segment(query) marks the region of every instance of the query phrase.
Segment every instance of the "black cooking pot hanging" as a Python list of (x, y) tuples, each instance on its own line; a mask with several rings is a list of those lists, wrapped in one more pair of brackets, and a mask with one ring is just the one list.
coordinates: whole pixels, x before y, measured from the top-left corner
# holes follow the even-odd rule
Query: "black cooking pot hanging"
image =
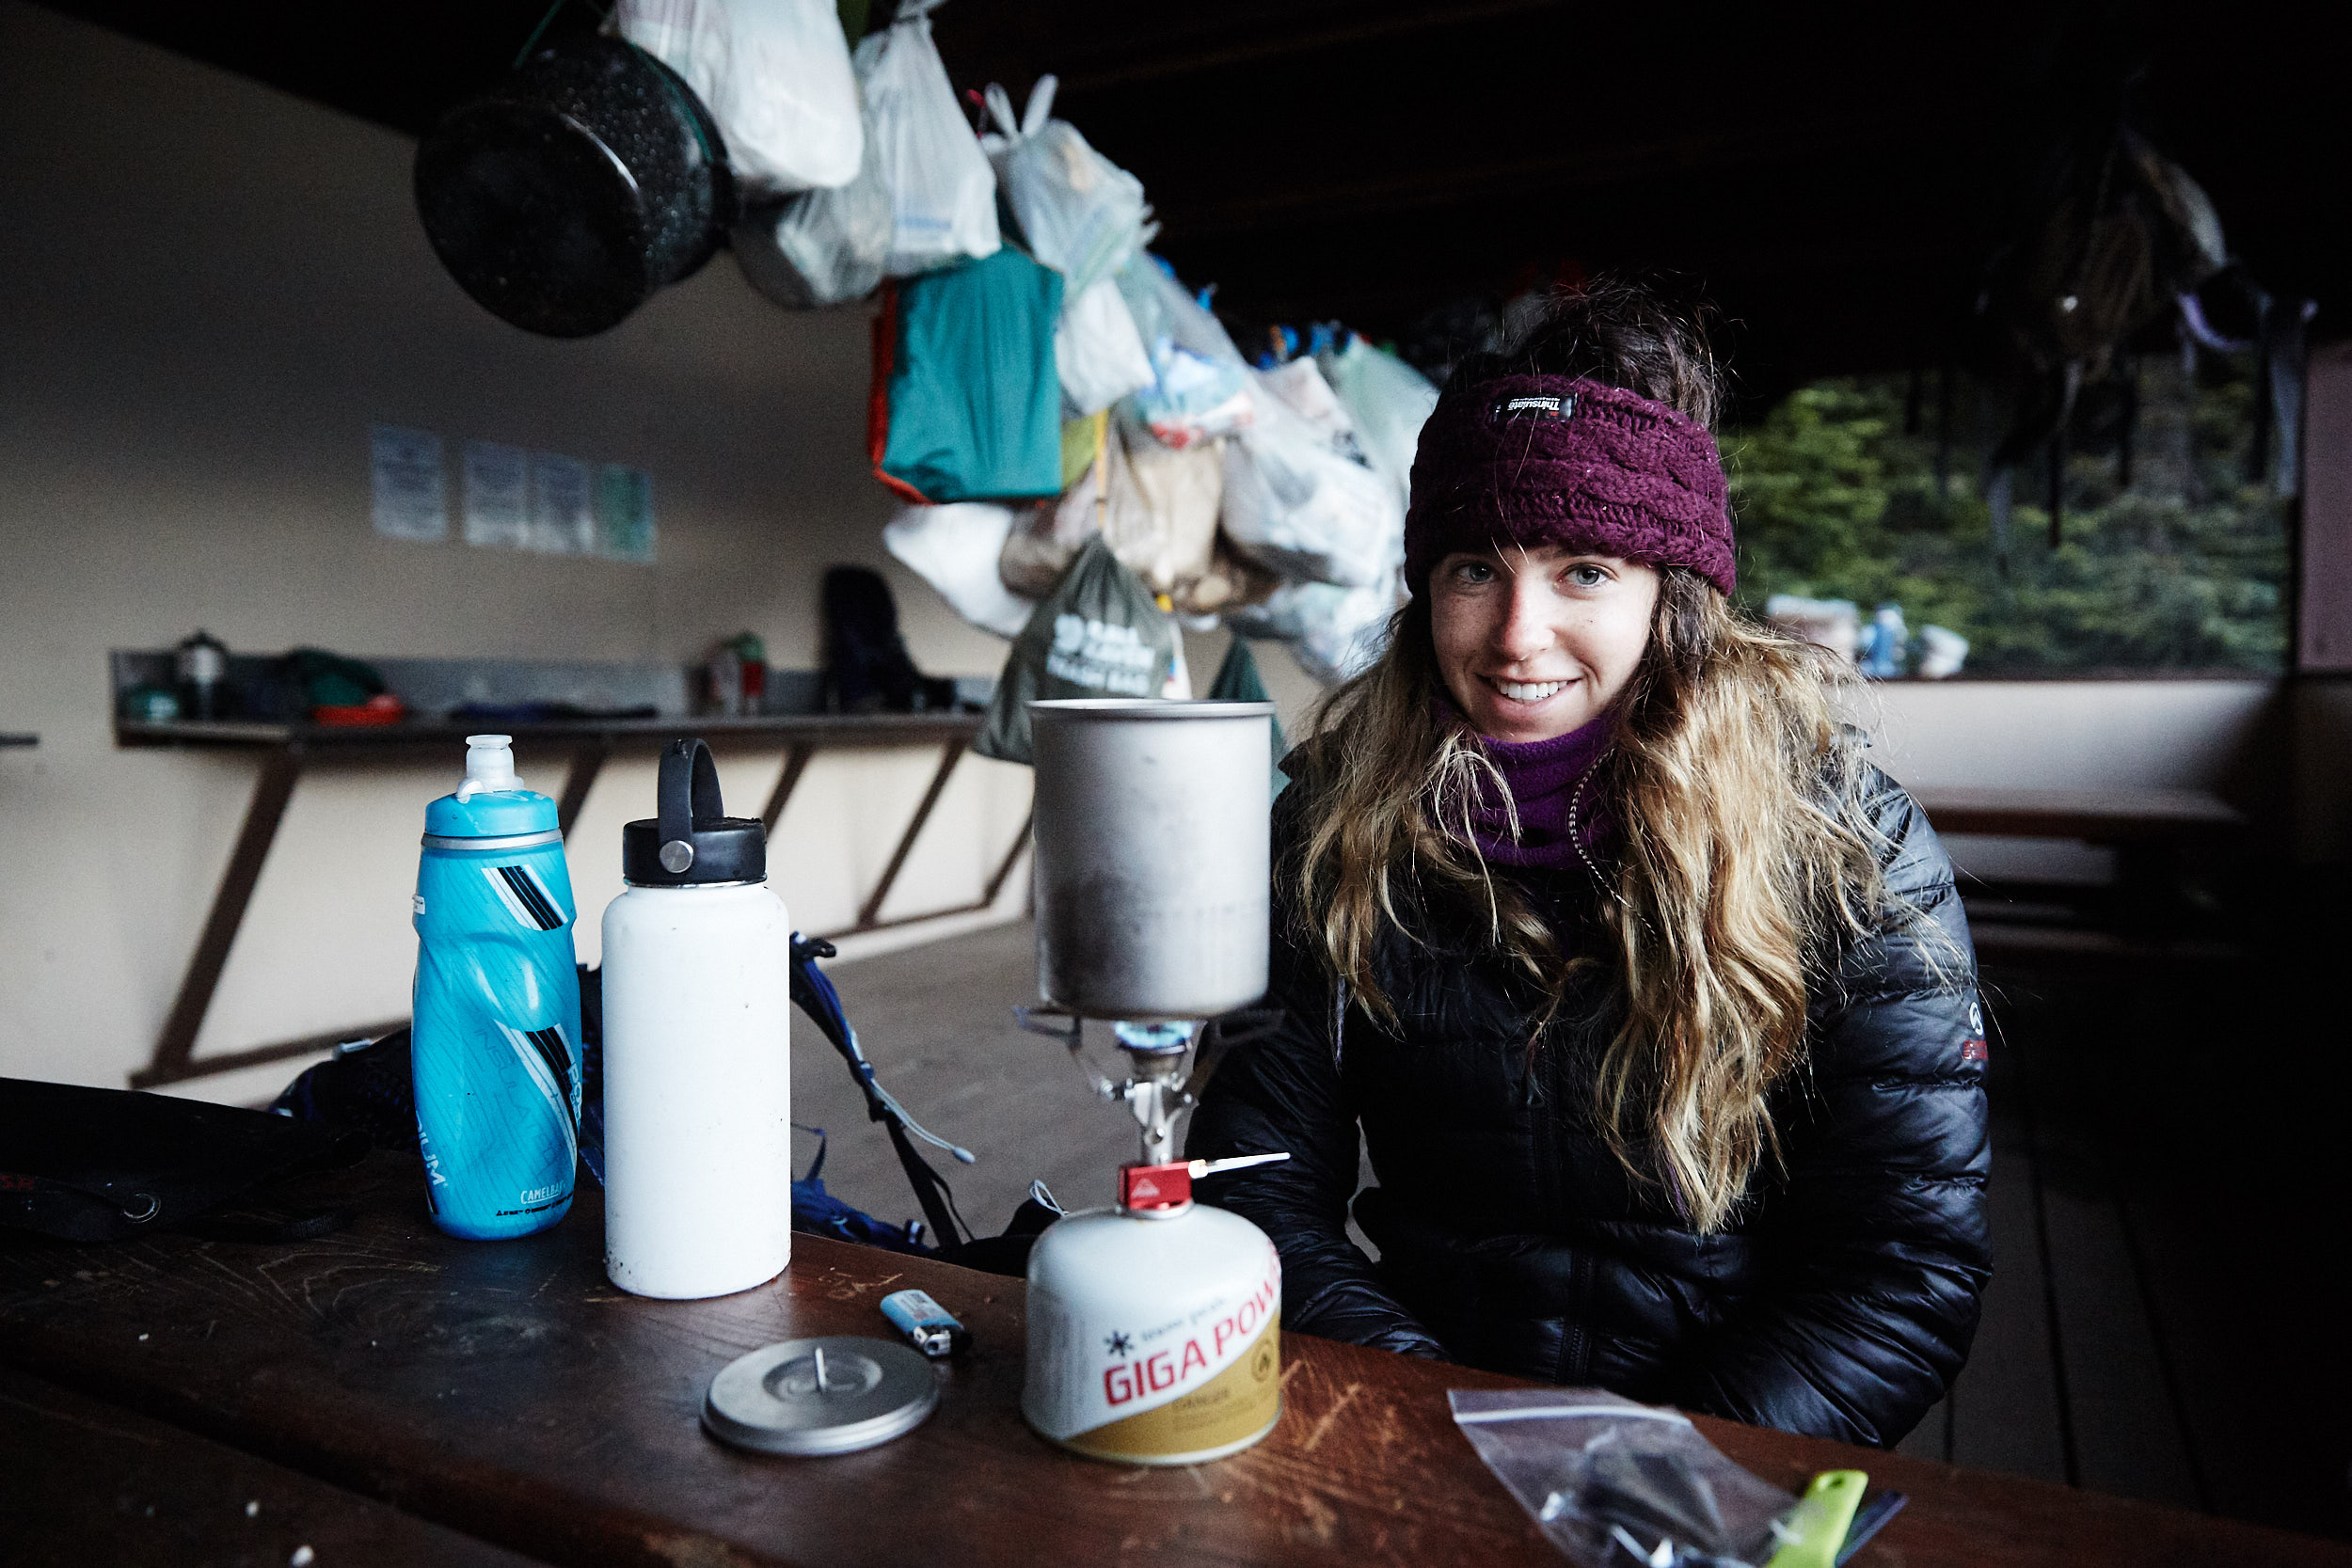
[(535, 53), (501, 86), (452, 110), (419, 146), (414, 186), (422, 225), (442, 262), (469, 295), (496, 315), (527, 330), (556, 337), (583, 337), (615, 325), (661, 287), (691, 275), (716, 251), (734, 214), (735, 194), (723, 139), (691, 87), (654, 57), (617, 39), (596, 37), (564, 40)]

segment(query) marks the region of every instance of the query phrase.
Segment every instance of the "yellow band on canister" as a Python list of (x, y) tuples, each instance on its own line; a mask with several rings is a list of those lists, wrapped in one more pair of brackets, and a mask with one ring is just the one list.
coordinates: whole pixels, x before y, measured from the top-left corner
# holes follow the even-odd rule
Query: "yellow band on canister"
[(1271, 1429), (1280, 1410), (1279, 1322), (1270, 1321), (1255, 1340), (1228, 1367), (1200, 1386), (1169, 1402), (1066, 1438), (1062, 1446), (1092, 1457), (1147, 1463), (1206, 1458), (1244, 1447)]

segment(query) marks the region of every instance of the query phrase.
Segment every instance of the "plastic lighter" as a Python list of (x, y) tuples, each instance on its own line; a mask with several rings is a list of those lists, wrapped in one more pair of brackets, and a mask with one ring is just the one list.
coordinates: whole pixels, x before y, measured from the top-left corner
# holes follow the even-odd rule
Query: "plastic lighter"
[(918, 1350), (930, 1357), (943, 1357), (957, 1353), (969, 1344), (969, 1330), (921, 1290), (905, 1290), (882, 1298), (879, 1305), (882, 1314)]

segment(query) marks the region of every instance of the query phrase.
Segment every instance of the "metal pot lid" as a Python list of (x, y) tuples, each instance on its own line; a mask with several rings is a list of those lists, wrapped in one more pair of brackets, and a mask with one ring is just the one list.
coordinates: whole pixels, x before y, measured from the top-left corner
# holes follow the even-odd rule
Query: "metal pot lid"
[(922, 1422), (939, 1403), (939, 1380), (930, 1362), (904, 1343), (869, 1337), (837, 1336), (787, 1340), (745, 1354), (723, 1369), (709, 1385), (702, 1418), (706, 1430), (724, 1442), (758, 1451), (804, 1455), (842, 1454), (874, 1447), (904, 1433)]
[(1147, 720), (1154, 721), (1235, 719), (1276, 714), (1277, 706), (1270, 701), (1234, 701), (1216, 699), (1184, 699), (1077, 698), (1036, 700), (1025, 704), (1034, 721), (1071, 719)]

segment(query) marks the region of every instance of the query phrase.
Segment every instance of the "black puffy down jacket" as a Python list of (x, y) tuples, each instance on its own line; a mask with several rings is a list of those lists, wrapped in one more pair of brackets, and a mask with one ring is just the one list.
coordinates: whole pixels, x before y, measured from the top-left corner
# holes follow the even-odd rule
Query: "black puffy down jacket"
[[(1634, 1182), (1597, 1134), (1590, 1115), (1590, 1064), (1613, 1009), (1605, 986), (1570, 998), (1569, 1022), (1530, 1058), (1528, 990), (1471, 940), (1476, 918), (1419, 918), (1420, 944), (1391, 932), (1375, 961), (1404, 1027), (1393, 1035), (1348, 1007), (1278, 888), (1270, 1001), (1288, 1014), (1279, 1033), (1234, 1052), (1208, 1085), (1187, 1137), (1193, 1158), (1288, 1149), (1291, 1161), (1206, 1180), (1201, 1196), (1251, 1219), (1276, 1242), (1283, 1261), (1286, 1328), (1660, 1402), (1780, 1429), (1867, 1445), (1892, 1445), (1943, 1395), (1966, 1355), (1991, 1265), (1983, 1198), (1989, 1160), (1983, 1041), (1967, 930), (1947, 857), (1915, 801), (1872, 769), (1866, 808), (1883, 834), (1889, 890), (1941, 927), (1954, 945), (1936, 961), (1898, 916), (1843, 952), (1838, 988), (1814, 1004), (1807, 1058), (1772, 1095), (1782, 1158), (1762, 1167), (1733, 1227), (1705, 1237), (1686, 1227), (1654, 1184)], [(1598, 884), (1583, 872), (1511, 874), (1569, 942), (1594, 940)], [(1295, 841), (1310, 800), (1294, 785), (1275, 812), (1277, 864)], [(1358, 1194), (1359, 1123), (1378, 1184)], [(1344, 1231), (1350, 1198), (1377, 1264)]]

